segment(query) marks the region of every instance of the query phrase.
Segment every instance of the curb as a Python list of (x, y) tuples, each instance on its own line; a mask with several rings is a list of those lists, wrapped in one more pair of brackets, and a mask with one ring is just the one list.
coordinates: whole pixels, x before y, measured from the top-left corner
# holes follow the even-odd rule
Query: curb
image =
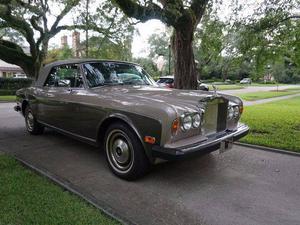
[(257, 145), (250, 144), (238, 142), (236, 142), (233, 144), (241, 146), (246, 147), (257, 149), (265, 151), (272, 152), (280, 154), (290, 155), (298, 157), (300, 157), (300, 153), (288, 151), (274, 148), (268, 147)]
[(98, 200), (91, 195), (82, 191), (81, 191), (74, 185), (65, 179), (62, 178), (50, 172), (44, 168), (39, 168), (22, 159), (16, 155), (14, 154), (8, 154), (15, 158), (17, 160), (23, 165), (27, 168), (46, 178), (55, 184), (61, 186), (62, 188), (86, 201), (108, 216), (122, 224), (127, 225), (136, 225), (136, 223), (132, 222), (120, 215), (116, 212), (111, 207), (107, 206), (105, 206), (105, 203)]

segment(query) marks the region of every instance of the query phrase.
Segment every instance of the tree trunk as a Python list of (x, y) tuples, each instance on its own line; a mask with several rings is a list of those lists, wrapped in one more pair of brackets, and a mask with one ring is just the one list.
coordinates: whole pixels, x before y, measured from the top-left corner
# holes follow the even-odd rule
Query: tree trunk
[(192, 23), (183, 27), (175, 28), (174, 33), (172, 39), (172, 48), (174, 57), (175, 77), (175, 88), (182, 89), (197, 89), (198, 85), (197, 80), (197, 73), (196, 66), (194, 58), (193, 47), (192, 45), (193, 43), (194, 26)]

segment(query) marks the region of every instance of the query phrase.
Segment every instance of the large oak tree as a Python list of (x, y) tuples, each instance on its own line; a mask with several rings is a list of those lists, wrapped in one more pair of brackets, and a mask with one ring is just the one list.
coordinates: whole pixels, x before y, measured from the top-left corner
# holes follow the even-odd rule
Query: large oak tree
[(134, 0), (111, 0), (129, 17), (134, 18), (142, 22), (152, 19), (157, 19), (174, 28), (174, 33), (171, 42), (175, 64), (175, 87), (183, 89), (197, 89), (197, 72), (194, 58), (193, 47), (193, 43), (194, 33), (196, 28), (204, 14), (207, 4), (209, 0), (193, 0), (189, 1), (181, 0), (138, 1)]

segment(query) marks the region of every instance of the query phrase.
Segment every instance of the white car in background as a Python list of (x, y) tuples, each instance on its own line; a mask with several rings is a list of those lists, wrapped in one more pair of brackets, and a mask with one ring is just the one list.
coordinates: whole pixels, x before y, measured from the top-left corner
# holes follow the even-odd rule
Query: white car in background
[[(157, 84), (161, 87), (175, 88), (174, 87), (174, 76), (170, 75), (168, 76), (163, 76), (158, 79)], [(209, 86), (207, 84), (201, 83), (199, 80), (198, 82), (198, 90), (210, 91), (209, 90)]]
[(251, 78), (243, 78), (240, 82), (240, 84), (251, 84), (252, 82)]
[(20, 74), (15, 74), (14, 73), (13, 78), (20, 79), (18, 78), (23, 78), (23, 79), (27, 78), (26, 74), (24, 74), (18, 73)]

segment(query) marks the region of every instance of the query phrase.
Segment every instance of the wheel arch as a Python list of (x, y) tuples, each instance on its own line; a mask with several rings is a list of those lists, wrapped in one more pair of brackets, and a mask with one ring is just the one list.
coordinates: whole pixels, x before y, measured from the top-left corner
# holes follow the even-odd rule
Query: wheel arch
[(120, 122), (126, 124), (137, 136), (140, 141), (149, 160), (152, 160), (152, 155), (150, 151), (148, 151), (148, 149), (144, 142), (141, 134), (136, 127), (131, 119), (127, 116), (123, 114), (119, 113), (114, 113), (105, 118), (100, 124), (98, 130), (97, 137), (97, 141), (99, 145), (102, 145), (104, 142), (105, 133), (111, 124), (116, 122)]

